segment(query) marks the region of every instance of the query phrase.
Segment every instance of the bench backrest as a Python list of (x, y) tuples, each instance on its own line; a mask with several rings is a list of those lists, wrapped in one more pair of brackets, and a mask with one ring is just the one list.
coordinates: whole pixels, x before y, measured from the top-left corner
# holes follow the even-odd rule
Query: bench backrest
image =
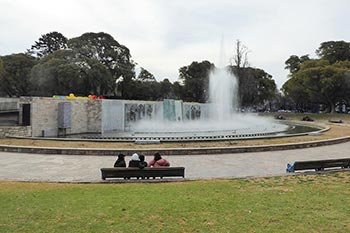
[(142, 169), (138, 168), (126, 168), (117, 167), (113, 168), (101, 168), (102, 176), (102, 178), (112, 178), (133, 177), (153, 177), (180, 176), (184, 177), (184, 172), (185, 168), (183, 167), (155, 167), (151, 168), (147, 167)]
[(306, 161), (296, 161), (294, 164), (294, 170), (300, 170), (315, 169), (319, 169), (335, 167), (349, 167), (350, 165), (350, 159), (335, 159), (333, 160), (326, 160)]

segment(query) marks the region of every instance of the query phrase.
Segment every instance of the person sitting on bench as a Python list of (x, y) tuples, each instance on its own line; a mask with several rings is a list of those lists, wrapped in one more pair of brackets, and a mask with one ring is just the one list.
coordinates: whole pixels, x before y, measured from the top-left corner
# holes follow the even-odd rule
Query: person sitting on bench
[(134, 153), (131, 157), (130, 161), (129, 162), (129, 166), (127, 167), (139, 167), (140, 161), (139, 155), (136, 153)]
[(170, 164), (167, 160), (163, 159), (159, 153), (155, 153), (154, 155), (154, 159), (149, 162), (148, 166), (151, 167), (162, 167), (164, 166), (169, 167), (170, 165)]
[(139, 168), (142, 169), (148, 166), (147, 162), (145, 162), (145, 156), (143, 155), (139, 155), (140, 162), (139, 163)]
[(124, 154), (120, 154), (119, 153), (118, 158), (114, 164), (114, 167), (126, 167), (125, 156)]

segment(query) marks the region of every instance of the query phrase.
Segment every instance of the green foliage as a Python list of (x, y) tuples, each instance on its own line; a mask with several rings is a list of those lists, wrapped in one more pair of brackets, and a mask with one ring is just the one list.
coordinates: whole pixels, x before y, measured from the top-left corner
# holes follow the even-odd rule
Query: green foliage
[(316, 52), (321, 59), (323, 59), (327, 60), (332, 64), (338, 61), (341, 61), (350, 60), (350, 44), (349, 42), (341, 41), (328, 41), (322, 43)]
[(160, 94), (163, 100), (164, 99), (174, 99), (178, 98), (175, 94), (174, 90), (173, 85), (169, 80), (170, 79), (164, 79), (164, 80), (160, 82)]
[[(3, 62), (0, 56), (0, 82), (3, 80), (4, 70)], [(4, 88), (0, 88), (0, 96), (5, 96), (5, 94), (2, 89)]]
[(44, 58), (32, 69), (31, 76), (31, 81), (33, 88), (33, 94), (45, 96), (60, 95), (67, 95), (71, 93), (82, 95), (96, 94), (97, 95), (105, 95), (114, 90), (114, 82), (112, 76), (107, 68), (96, 60), (81, 56), (74, 51), (70, 50), (59, 50)]
[(0, 78), (1, 78), (4, 72), (4, 67), (3, 62), (0, 56)]
[(138, 79), (135, 80), (129, 80), (121, 82), (119, 85), (125, 85), (123, 89), (127, 91), (123, 94), (123, 98), (127, 99), (142, 100), (162, 100), (168, 98), (176, 99), (178, 98), (175, 94), (173, 87), (173, 84), (167, 79), (162, 80), (164, 81), (158, 82), (156, 80), (152, 81), (151, 80), (147, 81), (142, 81)]
[(161, 99), (160, 92), (160, 86), (158, 82), (156, 81), (149, 81), (145, 82), (138, 80), (129, 80), (127, 83), (125, 80), (120, 84), (125, 85), (124, 90), (123, 97), (124, 99), (143, 100), (159, 100)]
[(183, 83), (182, 95), (181, 99), (185, 101), (194, 102), (200, 102), (202, 103), (206, 101), (208, 97), (208, 93), (209, 77), (210, 71), (216, 66), (208, 61), (203, 61), (201, 62), (192, 62), (189, 66), (185, 66), (179, 69), (179, 73), (180, 79)]
[(348, 172), (300, 176), (289, 176), (266, 178), (225, 180), (146, 184), (74, 184), (16, 183), (4, 182), (0, 183), (0, 232), (159, 232), (311, 232), (348, 232), (350, 227), (350, 209), (349, 188), (350, 176)]
[(339, 62), (332, 64), (327, 60), (311, 60), (303, 63), (298, 71), (293, 74), (291, 79), (286, 82), (283, 86), (283, 92), (293, 98), (297, 104), (302, 105), (306, 102), (316, 102), (322, 104), (327, 105), (329, 111), (334, 112), (336, 103), (343, 100), (349, 101), (350, 77), (350, 61)]
[[(29, 78), (30, 72), (32, 68), (36, 62), (34, 57), (21, 53), (17, 54), (14, 54), (1, 57), (3, 62), (2, 72), (2, 76), (0, 73), (0, 81), (1, 85), (0, 88), (0, 92), (11, 97), (14, 96), (18, 96), (27, 95), (29, 92)], [(1, 71), (1, 66), (0, 69)]]
[(156, 80), (153, 74), (152, 74), (147, 70), (143, 68), (141, 68), (141, 70), (138, 76), (137, 75), (137, 80), (144, 81), (156, 81)]
[(38, 57), (43, 57), (54, 52), (55, 51), (68, 48), (67, 47), (67, 42), (68, 42), (67, 38), (60, 33), (58, 32), (51, 32), (41, 36), (38, 41), (36, 41), (34, 45), (31, 46), (31, 49), (28, 50), (28, 53), (34, 55)]
[(298, 71), (300, 69), (300, 65), (304, 62), (310, 60), (309, 55), (304, 55), (299, 58), (297, 55), (291, 55), (289, 59), (285, 61), (285, 69), (287, 69), (291, 72), (289, 73), (294, 73)]
[[(308, 109), (309, 104), (310, 100), (309, 94), (305, 91), (303, 84), (303, 80), (299, 79), (291, 78), (285, 82), (282, 87), (282, 90), (288, 100), (289, 98), (293, 100), (295, 104), (296, 109), (305, 111), (304, 110)], [(291, 103), (288, 104), (291, 105)], [(286, 107), (287, 106), (283, 107), (286, 108)]]
[(183, 95), (184, 97), (183, 90), (184, 89), (183, 86), (179, 83), (181, 82), (175, 81), (172, 86), (172, 88), (174, 92), (174, 96), (180, 99), (182, 98)]
[(282, 90), (287, 98), (291, 98), (294, 102), (297, 108), (303, 111), (311, 109), (312, 104), (313, 105), (319, 106), (320, 104), (327, 107), (327, 111), (334, 112), (335, 110), (335, 105), (341, 102), (350, 103), (350, 43), (343, 41), (329, 41), (321, 43), (316, 52), (320, 59), (315, 59), (311, 60), (306, 56), (300, 57), (293, 55), (286, 61), (286, 69), (290, 70), (290, 79), (283, 85)]
[(249, 67), (243, 68), (242, 67), (238, 69), (236, 66), (230, 66), (229, 68), (238, 78), (239, 88), (239, 95), (240, 105), (243, 107), (247, 107), (263, 105), (265, 102), (270, 101), (274, 98), (277, 92), (275, 81), (272, 78), (272, 76), (261, 69)]
[(68, 44), (69, 48), (74, 50), (82, 56), (92, 59), (94, 59), (100, 62), (107, 67), (115, 79), (117, 79), (123, 76), (123, 78), (130, 79), (135, 76), (134, 69), (134, 64), (131, 59), (130, 50), (125, 46), (120, 44), (110, 35), (106, 33), (102, 32), (98, 33), (91, 33), (85, 33), (79, 37), (69, 39)]
[[(112, 36), (104, 32), (96, 33), (86, 33), (76, 38), (68, 39), (58, 32), (51, 32), (41, 36), (27, 52), (39, 57), (37, 66), (32, 56), (22, 54), (23, 65), (19, 60), (19, 56), (15, 57), (16, 62), (6, 62), (2, 75), (0, 66), (0, 78), (3, 82), (0, 91), (1, 95), (23, 95), (30, 94), (48, 96), (55, 94), (64, 95), (72, 92), (81, 95), (93, 94), (114, 96), (118, 95), (124, 99), (151, 100), (161, 100), (165, 98), (181, 99), (185, 101), (206, 102), (208, 97), (209, 72), (215, 67), (210, 61), (194, 62), (179, 69), (180, 80), (172, 84), (168, 79), (158, 82), (152, 73), (143, 68), (136, 78), (134, 70), (135, 64), (127, 47), (118, 43)], [(252, 69), (248, 67), (247, 54), (249, 50), (237, 40), (236, 54), (233, 58), (238, 67), (236, 73), (240, 78), (240, 88), (244, 88), (241, 97), (245, 106), (260, 104), (274, 97), (275, 85), (270, 75), (260, 69)], [(31, 58), (25, 65), (25, 58)]]

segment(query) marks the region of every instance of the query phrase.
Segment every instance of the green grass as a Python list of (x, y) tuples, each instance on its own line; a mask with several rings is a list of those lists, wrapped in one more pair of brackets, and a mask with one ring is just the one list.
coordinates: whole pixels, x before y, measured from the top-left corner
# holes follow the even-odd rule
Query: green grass
[(157, 232), (350, 232), (350, 172), (319, 175), (295, 176), (268, 178), (201, 181), (170, 183), (144, 184), (57, 184), (35, 183), (0, 182), (0, 232)]

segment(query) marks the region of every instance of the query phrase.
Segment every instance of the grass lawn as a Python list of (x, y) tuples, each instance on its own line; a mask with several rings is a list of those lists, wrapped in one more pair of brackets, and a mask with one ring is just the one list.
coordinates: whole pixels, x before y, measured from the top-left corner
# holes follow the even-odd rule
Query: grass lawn
[(8, 182), (0, 182), (0, 232), (133, 232), (350, 232), (350, 172), (266, 178), (200, 181), (173, 183), (141, 184), (59, 184)]

